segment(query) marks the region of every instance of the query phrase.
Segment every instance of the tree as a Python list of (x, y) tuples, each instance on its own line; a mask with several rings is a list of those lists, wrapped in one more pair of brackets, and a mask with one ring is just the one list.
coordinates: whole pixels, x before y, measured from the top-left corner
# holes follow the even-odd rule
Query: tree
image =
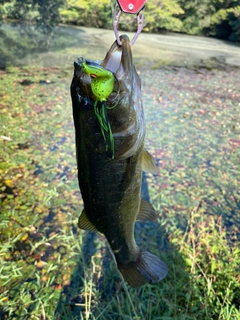
[(183, 23), (182, 27), (182, 31), (191, 34), (199, 34), (206, 35), (215, 36), (236, 41), (239, 36), (234, 36), (239, 34), (239, 0), (177, 0), (184, 12), (180, 17)]
[(220, 38), (228, 38), (233, 41), (238, 42), (240, 41), (240, 6), (230, 8), (218, 10), (211, 18), (211, 25), (210, 29), (209, 34), (212, 35), (216, 36)]
[[(73, 23), (79, 25), (93, 27), (112, 28), (112, 17), (114, 8), (116, 1), (114, 0), (67, 0), (67, 4), (64, 8), (60, 10), (63, 22), (68, 23)], [(144, 31), (156, 32), (161, 29), (178, 31), (182, 28), (182, 23), (176, 16), (184, 12), (183, 11), (177, 2), (177, 0), (148, 0), (146, 4), (145, 17), (145, 24)], [(135, 31), (137, 26), (134, 18), (132, 15), (124, 14), (121, 17), (119, 25), (119, 29), (127, 31)]]
[(232, 28), (232, 32), (230, 35), (229, 39), (236, 42), (240, 42), (240, 6), (238, 6), (234, 8), (233, 9), (228, 11), (228, 16), (229, 24), (230, 24)]
[(145, 31), (157, 32), (162, 29), (167, 30), (176, 31), (180, 31), (182, 27), (182, 22), (178, 16), (184, 12), (176, 0), (148, 0), (146, 5), (145, 22)]
[(59, 8), (65, 4), (65, 0), (0, 0), (0, 11), (2, 20), (7, 18), (14, 19), (23, 24), (27, 22), (32, 24), (45, 33), (51, 32), (54, 26), (60, 22)]
[(66, 6), (59, 11), (61, 15), (63, 23), (70, 23), (82, 26), (104, 28), (111, 28), (112, 22), (112, 11), (111, 0), (66, 0)]

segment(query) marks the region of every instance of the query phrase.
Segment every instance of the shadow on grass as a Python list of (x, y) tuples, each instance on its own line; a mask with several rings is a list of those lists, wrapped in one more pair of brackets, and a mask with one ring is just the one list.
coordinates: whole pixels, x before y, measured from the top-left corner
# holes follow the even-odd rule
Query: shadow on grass
[(79, 311), (84, 310), (85, 298), (85, 294), (84, 289), (86, 286), (84, 283), (84, 274), (90, 265), (91, 261), (91, 257), (95, 255), (97, 249), (95, 243), (97, 238), (97, 234), (93, 232), (85, 232), (82, 241), (82, 258), (80, 255), (76, 261), (76, 266), (74, 271), (71, 276), (69, 285), (64, 287), (61, 294), (55, 313), (55, 319), (76, 319), (79, 315)]
[[(153, 285), (148, 284), (140, 288), (133, 289), (123, 283), (112, 256), (103, 236), (92, 232), (85, 232), (82, 241), (82, 255), (77, 257), (75, 270), (72, 273), (69, 285), (65, 287), (62, 292), (56, 309), (54, 318), (55, 320), (74, 319), (146, 319), (151, 320), (160, 319), (159, 316), (166, 315), (166, 319), (181, 319), (175, 316), (181, 313), (188, 313), (188, 301), (186, 304), (186, 297), (190, 297), (192, 293), (192, 287), (189, 275), (186, 271), (186, 266), (184, 260), (177, 247), (170, 243), (166, 230), (158, 223), (138, 221), (135, 226), (135, 233), (136, 241), (142, 249), (148, 250), (157, 255), (166, 262), (169, 268), (169, 272), (165, 280)], [(145, 200), (149, 200), (148, 188), (145, 174), (143, 174), (142, 192), (142, 196)]]

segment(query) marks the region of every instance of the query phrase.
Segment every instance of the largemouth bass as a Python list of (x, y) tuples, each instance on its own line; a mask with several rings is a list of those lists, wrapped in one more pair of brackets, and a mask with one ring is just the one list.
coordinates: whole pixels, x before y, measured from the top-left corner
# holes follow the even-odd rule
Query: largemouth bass
[[(74, 64), (75, 68), (71, 88), (71, 92), (76, 139), (76, 147), (79, 184), (84, 204), (84, 209), (78, 221), (79, 229), (97, 231), (104, 234), (114, 254), (118, 268), (126, 281), (133, 287), (137, 287), (149, 282), (154, 283), (159, 281), (167, 275), (167, 266), (158, 257), (147, 251), (140, 249), (134, 238), (134, 227), (136, 220), (156, 220), (157, 216), (153, 206), (140, 198), (142, 177), (142, 171), (156, 173), (156, 167), (153, 157), (144, 149), (145, 127), (145, 122), (141, 96), (141, 82), (133, 64), (131, 48), (128, 37), (124, 34), (121, 38), (122, 46), (118, 45), (115, 40), (104, 60), (99, 64), (93, 61), (87, 61), (80, 57)], [(99, 82), (103, 70), (109, 71), (114, 75), (114, 79), (111, 83), (113, 91), (104, 101), (107, 114), (102, 115), (111, 128), (103, 133), (100, 120), (96, 116), (94, 108), (102, 101), (96, 102), (96, 92), (102, 93), (101, 87), (93, 88), (93, 78), (96, 84), (99, 78)], [(106, 149), (106, 141), (111, 133), (114, 144), (114, 153), (109, 155)], [(98, 72), (94, 72), (95, 68)]]

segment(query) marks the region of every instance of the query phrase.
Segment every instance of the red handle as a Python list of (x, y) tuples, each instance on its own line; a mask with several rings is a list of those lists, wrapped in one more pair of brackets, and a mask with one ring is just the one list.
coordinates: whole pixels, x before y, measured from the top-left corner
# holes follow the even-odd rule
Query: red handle
[(117, 0), (120, 7), (123, 12), (131, 14), (137, 14), (144, 6), (147, 0)]

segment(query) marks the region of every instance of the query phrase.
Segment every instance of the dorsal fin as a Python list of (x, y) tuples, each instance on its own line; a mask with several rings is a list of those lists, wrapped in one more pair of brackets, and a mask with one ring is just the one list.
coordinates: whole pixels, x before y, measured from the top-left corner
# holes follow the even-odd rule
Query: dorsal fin
[(157, 219), (157, 214), (155, 210), (152, 205), (148, 202), (142, 199), (141, 200), (139, 212), (137, 216), (136, 220), (141, 220), (156, 221)]
[(156, 174), (157, 173), (157, 169), (155, 161), (152, 155), (145, 149), (144, 150), (142, 160), (142, 169), (144, 172)]
[(90, 221), (86, 214), (85, 210), (83, 208), (83, 210), (78, 220), (78, 227), (83, 230), (92, 231), (98, 232), (98, 230), (96, 228)]

